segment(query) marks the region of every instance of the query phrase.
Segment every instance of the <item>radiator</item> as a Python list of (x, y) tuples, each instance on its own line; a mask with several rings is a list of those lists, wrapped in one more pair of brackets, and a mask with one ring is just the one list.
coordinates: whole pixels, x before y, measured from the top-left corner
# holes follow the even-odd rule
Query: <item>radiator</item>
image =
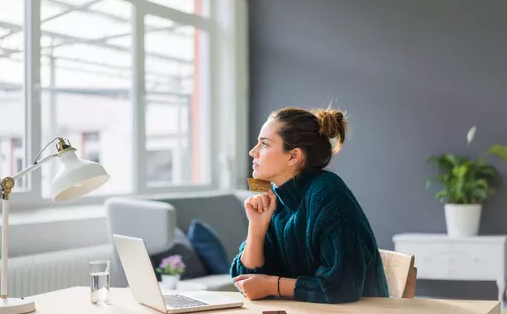
[(112, 246), (108, 244), (103, 245), (74, 249), (17, 257), (9, 259), (9, 297), (25, 297), (75, 286), (89, 286), (89, 267), (88, 262), (95, 260), (111, 260), (112, 254)]

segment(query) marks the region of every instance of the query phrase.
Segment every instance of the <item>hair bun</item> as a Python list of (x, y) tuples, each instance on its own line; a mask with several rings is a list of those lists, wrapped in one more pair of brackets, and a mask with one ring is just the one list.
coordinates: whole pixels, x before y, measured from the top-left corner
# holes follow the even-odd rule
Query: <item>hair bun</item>
[[(315, 114), (318, 120), (319, 126), (319, 133), (324, 136), (325, 136), (331, 140), (335, 139), (341, 144), (343, 144), (346, 135), (347, 127), (347, 123), (345, 120), (344, 114), (340, 110), (330, 109), (318, 109)], [(339, 149), (339, 147), (334, 147), (333, 151), (336, 153)]]

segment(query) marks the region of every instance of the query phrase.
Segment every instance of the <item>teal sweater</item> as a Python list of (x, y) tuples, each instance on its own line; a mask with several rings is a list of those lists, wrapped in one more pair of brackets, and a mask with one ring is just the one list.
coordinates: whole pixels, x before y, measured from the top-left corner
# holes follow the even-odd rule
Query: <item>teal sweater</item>
[(307, 170), (279, 187), (273, 186), (277, 199), (277, 206), (266, 234), (264, 249), (264, 265), (255, 269), (245, 268), (240, 259), (246, 242), (241, 243), (238, 254), (234, 259), (231, 266), (232, 278), (241, 274), (258, 273), (296, 279), (293, 298), (300, 301), (324, 303), (340, 303), (357, 301), (360, 297), (388, 297), (388, 288), (379, 252), (373, 232), (367, 219), (355, 197), (339, 176), (334, 173), (322, 170)]

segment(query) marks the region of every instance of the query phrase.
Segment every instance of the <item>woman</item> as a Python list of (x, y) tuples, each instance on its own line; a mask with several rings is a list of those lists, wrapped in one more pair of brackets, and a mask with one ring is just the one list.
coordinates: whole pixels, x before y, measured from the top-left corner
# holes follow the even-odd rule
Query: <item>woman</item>
[(338, 175), (324, 170), (334, 153), (338, 152), (344, 142), (347, 124), (342, 113), (336, 109), (318, 110), (314, 113), (298, 108), (286, 108), (272, 113), (261, 129), (257, 144), (249, 153), (253, 158), (253, 177), (271, 182), (273, 189), (266, 194), (257, 195), (246, 200), (244, 204), (249, 223), (247, 240), (240, 246), (239, 253), (231, 265), (231, 274), (237, 288), (250, 300), (274, 296), (289, 297), (302, 301), (325, 303), (353, 302), (363, 296), (376, 297), (388, 297), (388, 288), (379, 252), (373, 232), (365, 215), (351, 191)]

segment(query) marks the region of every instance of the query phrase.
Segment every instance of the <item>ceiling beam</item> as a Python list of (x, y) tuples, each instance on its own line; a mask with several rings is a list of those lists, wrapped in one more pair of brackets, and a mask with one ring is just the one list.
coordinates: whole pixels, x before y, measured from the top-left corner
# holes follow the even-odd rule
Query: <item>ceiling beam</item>
[[(127, 33), (122, 33), (114, 35), (106, 36), (98, 38), (90, 39), (82, 39), (74, 41), (65, 41), (62, 43), (54, 45), (44, 46), (40, 48), (42, 49), (51, 48), (55, 48), (67, 45), (79, 43), (91, 44), (98, 43), (107, 43), (108, 40), (111, 39), (124, 37), (133, 35), (131, 31)], [(155, 28), (155, 27), (146, 29), (146, 32), (157, 32), (174, 29), (174, 25), (169, 27)]]
[(74, 6), (70, 5), (65, 11), (59, 13), (45, 19), (40, 22), (42, 24), (49, 21), (75, 11), (78, 10), (85, 10), (89, 8), (90, 6), (99, 2), (104, 1), (102, 0), (93, 0), (93, 1), (83, 4), (79, 6)]
[[(79, 11), (95, 15), (100, 16), (122, 23), (131, 23), (131, 20), (103, 12), (97, 10), (91, 9), (89, 7), (104, 0), (94, 0), (90, 2), (84, 4), (80, 6), (73, 5), (62, 1), (56, 0), (44, 0), (58, 5), (66, 9), (66, 10), (55, 15), (45, 19), (46, 20), (41, 21), (41, 25), (45, 22), (47, 22), (56, 18), (75, 11)], [(12, 35), (21, 31), (22, 27), (18, 28), (0, 37), (0, 40), (8, 37)], [(192, 35), (183, 34), (174, 32), (173, 35), (186, 38), (192, 37)], [(180, 26), (186, 26), (184, 25), (180, 25), (176, 23), (170, 27), (173, 29), (175, 29)], [(147, 24), (147, 28), (151, 27), (156, 28)]]
[[(67, 88), (57, 87), (53, 88), (47, 87), (41, 87), (41, 91), (50, 91), (60, 93), (83, 94), (87, 95), (108, 96), (119, 96), (130, 97), (130, 89), (108, 89), (86, 88)], [(170, 92), (163, 92), (150, 90), (146, 90), (146, 94), (152, 96), (170, 96), (187, 99), (191, 95), (182, 93)], [(22, 84), (15, 84), (3, 82), (0, 81), (0, 90), (18, 91), (22, 91), (23, 87)], [(155, 102), (163, 102), (163, 100), (152, 100)]]
[[(194, 62), (180, 58), (168, 56), (163, 54), (150, 52), (146, 51), (145, 55), (148, 56), (166, 61), (170, 61), (175, 62), (186, 64), (192, 64)], [(50, 37), (67, 40), (74, 41), (86, 41), (86, 39), (54, 32), (49, 31), (41, 30), (41, 35), (45, 35)], [(105, 43), (97, 42), (93, 42), (89, 44), (91, 45), (101, 47), (123, 52), (131, 53), (131, 49), (117, 45)], [(18, 30), (22, 29), (21, 26), (14, 24), (6, 22), (0, 21), (0, 27), (11, 29)]]

